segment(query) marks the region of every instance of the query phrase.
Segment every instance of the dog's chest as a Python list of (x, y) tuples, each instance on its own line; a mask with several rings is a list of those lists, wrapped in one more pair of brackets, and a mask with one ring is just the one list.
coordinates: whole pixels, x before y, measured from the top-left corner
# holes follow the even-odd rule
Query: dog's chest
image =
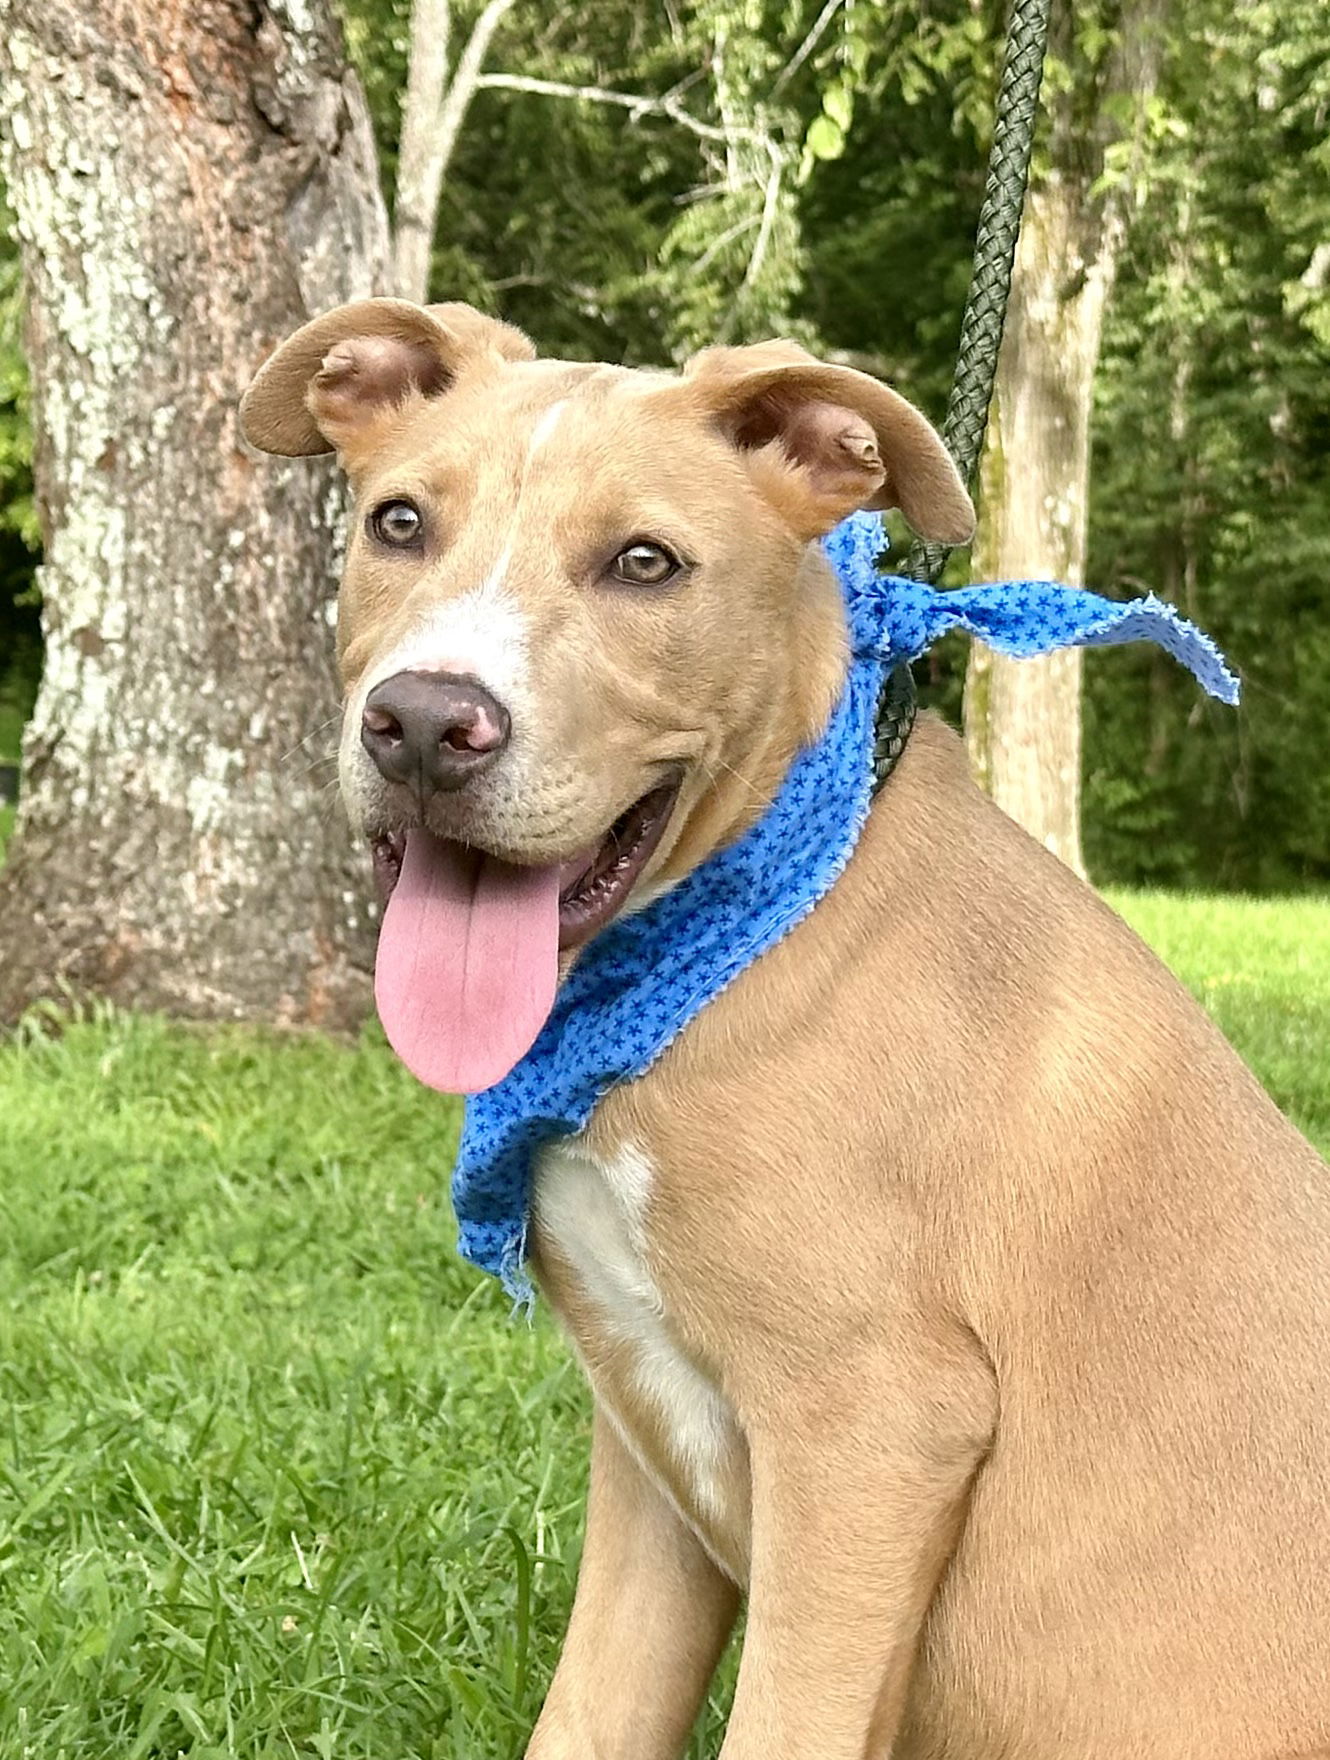
[(630, 1143), (606, 1158), (565, 1142), (543, 1150), (536, 1171), (534, 1221), (545, 1286), (585, 1365), (599, 1401), (638, 1460), (725, 1568), (740, 1579), (747, 1572), (749, 1506), (747, 1450), (730, 1402), (685, 1348), (648, 1263), (649, 1211), (655, 1174), (647, 1158)]

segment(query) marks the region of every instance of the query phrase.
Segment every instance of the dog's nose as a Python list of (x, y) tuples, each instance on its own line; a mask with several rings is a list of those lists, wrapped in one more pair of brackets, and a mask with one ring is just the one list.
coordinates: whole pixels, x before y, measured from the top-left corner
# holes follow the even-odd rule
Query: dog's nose
[(456, 791), (495, 763), (510, 739), (510, 716), (504, 707), (476, 681), (452, 674), (403, 671), (377, 684), (367, 697), (362, 720), (362, 743), (383, 777), (408, 785), (423, 801), (437, 791)]

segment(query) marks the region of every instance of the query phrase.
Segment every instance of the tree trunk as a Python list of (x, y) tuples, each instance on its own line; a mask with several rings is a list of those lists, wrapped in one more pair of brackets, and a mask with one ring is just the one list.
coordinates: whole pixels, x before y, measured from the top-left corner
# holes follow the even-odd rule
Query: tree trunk
[[(972, 561), (976, 579), (1047, 578), (1083, 584), (1087, 537), (1091, 400), (1111, 264), (1080, 258), (1080, 211), (1075, 189), (1053, 177), (1027, 199), (980, 484), (981, 519)], [(971, 650), (965, 702), (966, 735), (975, 774), (1001, 807), (1076, 871), (1083, 872), (1080, 844), (1080, 653), (1076, 649), (1024, 662), (1000, 656), (976, 643)], [(1072, 294), (1065, 287), (1077, 262), (1081, 270)]]
[(6, 176), (22, 242), (37, 441), (36, 486), (44, 527), (45, 676), (26, 739), (19, 832), (0, 882), (0, 1014), (11, 1016), (35, 996), (71, 991), (198, 1017), (351, 1024), (368, 1005), (369, 892), (321, 757), (338, 703), (330, 647), (339, 492), (327, 465), (255, 463), (238, 438), (236, 400), (264, 352), (311, 313), (382, 286), (387, 242), (367, 113), (324, 0), (198, 0), (189, 8), (147, 0), (7, 0), (0, 66)]
[(450, 0), (413, 0), (407, 94), (403, 109), (394, 218), (394, 279), (399, 295), (422, 303), (427, 300), (431, 253), (443, 185), (465, 117), (480, 85), (484, 62), (494, 35), (516, 0), (489, 0), (472, 28), (449, 81), (447, 69), (451, 22)]
[(437, 146), (439, 112), (447, 82), (451, 28), (451, 0), (412, 0), (407, 85), (402, 107), (393, 220), (393, 276), (397, 293), (421, 303), (427, 300), (431, 251), (443, 174)]
[[(1105, 311), (1125, 231), (1126, 176), (1106, 194), (1095, 193), (1125, 112), (1136, 130), (1157, 78), (1161, 0), (1135, 0), (1115, 19), (1103, 67), (1086, 68), (1073, 47), (1078, 10), (1068, 5), (1055, 14), (1053, 51), (1072, 69), (1073, 89), (1054, 95), (1048, 170), (1033, 182), (1027, 196), (980, 483), (980, 525), (972, 557), (975, 579), (1048, 578), (1082, 586), (1087, 543), (1092, 400)], [(973, 644), (965, 692), (965, 731), (974, 773), (1000, 806), (1077, 872), (1084, 873), (1080, 831), (1081, 753), (1081, 653), (1074, 650), (1024, 662), (1006, 658)]]

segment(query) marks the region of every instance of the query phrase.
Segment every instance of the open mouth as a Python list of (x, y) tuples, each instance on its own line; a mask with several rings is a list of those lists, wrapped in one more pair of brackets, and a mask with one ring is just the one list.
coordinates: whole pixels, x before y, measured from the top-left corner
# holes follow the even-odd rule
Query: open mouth
[[(564, 952), (580, 947), (621, 911), (655, 850), (668, 823), (679, 792), (680, 780), (677, 776), (640, 797), (615, 820), (597, 846), (560, 865), (558, 898), (559, 948)], [(382, 906), (386, 906), (400, 878), (406, 845), (406, 833), (376, 835), (371, 841), (374, 875)]]
[(642, 796), (619, 817), (594, 847), (565, 862), (523, 866), (421, 828), (373, 839), (374, 867), (385, 905), (375, 967), (375, 998), (388, 1040), (417, 1078), (443, 1092), (473, 1094), (500, 1082), (532, 1047), (554, 1008), (563, 952), (579, 947), (623, 909), (661, 838), (680, 790), (677, 777)]
[(582, 857), (563, 866), (567, 878), (559, 893), (559, 941), (561, 950), (579, 947), (614, 917), (623, 906), (659, 842), (671, 814), (680, 786), (677, 778), (645, 794), (615, 820), (589, 861)]

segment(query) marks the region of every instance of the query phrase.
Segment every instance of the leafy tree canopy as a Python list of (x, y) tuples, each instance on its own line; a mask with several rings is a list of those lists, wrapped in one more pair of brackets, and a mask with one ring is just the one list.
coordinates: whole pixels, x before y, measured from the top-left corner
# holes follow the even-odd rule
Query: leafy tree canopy
[[(1128, 186), (1132, 214), (1098, 381), (1091, 580), (1104, 589), (1160, 591), (1210, 628), (1246, 673), (1247, 704), (1240, 717), (1206, 707), (1168, 662), (1128, 650), (1088, 666), (1086, 852), (1096, 877), (1273, 889), (1330, 879), (1330, 287), (1330, 71), (1324, 0), (1176, 0), (1157, 9), (1163, 72), (1144, 135), (1112, 156), (1110, 174)], [(886, 0), (875, 6), (819, 0), (686, 0), (650, 9), (607, 0), (546, 9), (518, 1), (497, 30), (486, 72), (651, 99), (639, 107), (481, 85), (445, 181), (432, 267), (432, 291), (501, 312), (565, 355), (658, 364), (720, 337), (742, 342), (780, 331), (891, 377), (937, 416), (946, 397), (980, 196), (1004, 13), (996, 0)], [(3, 247), (0, 273), (0, 759), (30, 696), (37, 650), (32, 603), (33, 525), (14, 250)], [(409, 30), (409, 0), (343, 0), (349, 45), (371, 97), (386, 189), (392, 189)], [(1117, 27), (1113, 0), (1079, 0), (1050, 69), (1047, 97), (1072, 115), (1088, 104)], [(931, 695), (952, 712), (959, 702), (959, 648), (935, 661)], [(453, 56), (480, 8), (470, 0), (452, 8)]]

